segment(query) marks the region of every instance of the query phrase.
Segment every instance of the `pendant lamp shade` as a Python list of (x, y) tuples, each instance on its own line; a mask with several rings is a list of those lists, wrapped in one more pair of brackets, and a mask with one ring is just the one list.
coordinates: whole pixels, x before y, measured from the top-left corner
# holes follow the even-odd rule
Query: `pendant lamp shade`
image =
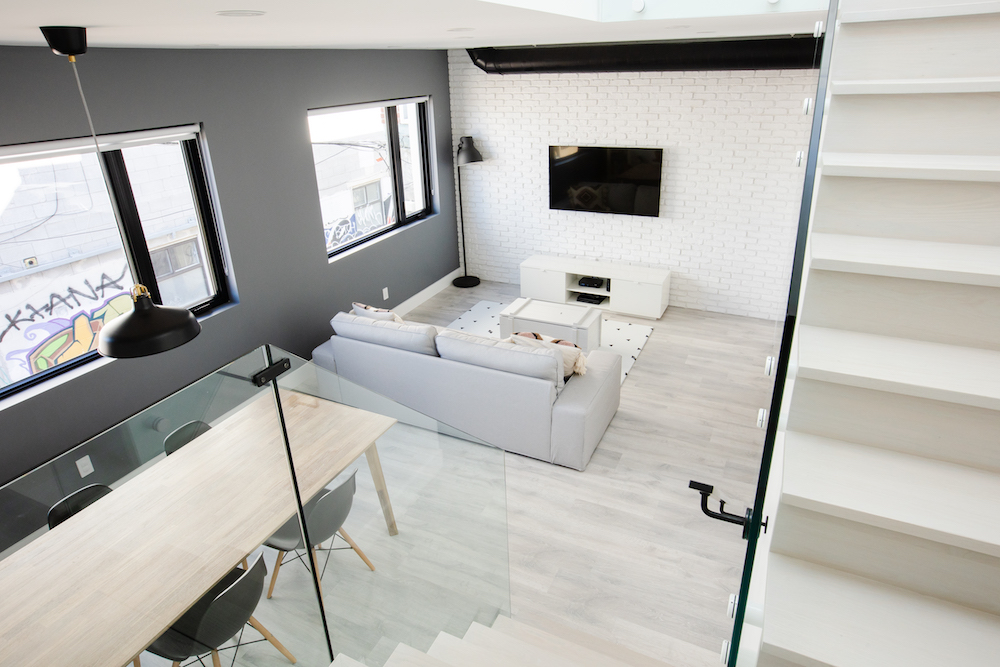
[(99, 331), (98, 350), (101, 355), (114, 358), (132, 358), (146, 356), (166, 351), (187, 343), (200, 333), (201, 325), (188, 309), (159, 306), (154, 304), (147, 289), (141, 285), (136, 285), (132, 291), (134, 306), (132, 311), (115, 318)]
[(48, 45), (56, 55), (71, 56), (81, 55), (87, 51), (87, 42), (86, 29), (82, 27), (58, 26), (39, 27)]
[[(201, 332), (201, 325), (189, 310), (155, 305), (145, 285), (138, 284), (132, 288), (133, 310), (116, 318), (103, 327), (98, 334), (98, 352), (103, 356), (115, 358), (132, 358), (146, 356), (166, 351), (187, 343)], [(111, 181), (105, 162), (100, 157), (101, 151), (85, 95), (76, 67), (76, 56), (85, 53), (87, 49), (86, 27), (48, 26), (39, 28), (54, 54), (67, 56), (72, 67), (102, 173), (106, 181)], [(133, 276), (139, 276), (131, 253), (126, 251), (126, 259)], [(115, 214), (123, 239), (129, 236), (117, 210)]]
[(474, 145), (473, 137), (468, 136), (460, 138), (457, 154), (457, 165), (460, 166), (472, 163), (483, 161), (483, 157), (479, 150)]

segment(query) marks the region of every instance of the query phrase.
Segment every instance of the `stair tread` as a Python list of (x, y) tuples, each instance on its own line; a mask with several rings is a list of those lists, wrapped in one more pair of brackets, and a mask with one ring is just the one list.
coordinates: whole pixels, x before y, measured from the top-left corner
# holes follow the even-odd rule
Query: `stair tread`
[(385, 663), (385, 667), (447, 667), (448, 663), (441, 661), (406, 644), (400, 643), (393, 652)]
[(811, 268), (875, 275), (989, 286), (1000, 286), (1000, 247), (992, 246), (924, 241), (823, 233), (813, 233), (810, 238)]
[(1000, 475), (982, 470), (893, 451), (796, 432), (786, 432), (782, 502), (831, 515), (995, 556), (1000, 558), (1000, 525), (995, 521), (1000, 512)]
[(1000, 157), (988, 155), (934, 155), (870, 153), (848, 153), (826, 152), (820, 158), (824, 175), (869, 177), (980, 181), (995, 182), (1000, 181)]
[(501, 655), (460, 639), (442, 631), (434, 641), (426, 654), (453, 667), (468, 667), (473, 664), (479, 667), (509, 667), (510, 663)]
[(1000, 409), (1000, 351), (958, 346), (806, 325), (800, 325), (798, 333), (797, 375), (801, 377), (991, 409)]
[(799, 664), (863, 667), (935, 667), (954, 664), (982, 665), (993, 664), (1000, 650), (1000, 617), (772, 552), (769, 557), (764, 630), (762, 652)]
[(333, 663), (331, 663), (330, 667), (368, 667), (360, 662), (343, 654), (337, 654)]
[(478, 623), (473, 623), (462, 640), (507, 658), (509, 664), (540, 667), (621, 667), (623, 664), (596, 653), (583, 662), (575, 656), (569, 656), (552, 647), (545, 647), (525, 641), (518, 637), (489, 628)]
[(831, 82), (831, 92), (836, 95), (875, 94), (915, 94), (996, 92), (1000, 91), (1000, 76), (987, 76), (985, 77), (922, 78), (883, 79), (879, 80), (839, 80)]
[[(550, 650), (564, 656), (578, 660), (580, 665), (593, 664), (585, 661), (595, 656), (601, 656), (607, 662), (599, 663), (610, 667), (625, 665), (631, 667), (673, 667), (669, 664), (637, 652), (621, 645), (563, 627), (551, 627), (545, 630), (524, 624), (500, 615), (494, 623), (493, 630), (516, 637), (524, 641)], [(694, 667), (699, 664), (714, 665), (718, 663), (718, 655), (714, 652), (677, 640), (690, 648), (689, 655), (681, 656), (685, 661), (677, 660), (676, 664), (686, 667)]]

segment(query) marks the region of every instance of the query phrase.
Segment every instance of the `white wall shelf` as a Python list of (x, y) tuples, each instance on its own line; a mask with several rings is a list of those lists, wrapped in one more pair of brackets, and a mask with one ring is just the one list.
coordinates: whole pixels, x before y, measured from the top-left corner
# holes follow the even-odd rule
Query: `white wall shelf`
[[(559, 256), (535, 255), (520, 263), (521, 296), (556, 303), (570, 303), (582, 305), (591, 305), (614, 312), (653, 319), (661, 317), (669, 304), (670, 270)], [(609, 297), (600, 305), (577, 301), (577, 295), (583, 293)], [(580, 287), (579, 280), (583, 277), (594, 277), (602, 279), (605, 283), (599, 288)]]
[(782, 490), (782, 502), (806, 509), (994, 556), (1000, 558), (1000, 524), (995, 520), (1000, 514), (1000, 475), (987, 471), (906, 454), (797, 432), (787, 432), (784, 468), (789, 473)]
[(852, 273), (995, 287), (1000, 287), (1000, 247), (990, 246), (821, 233), (813, 233), (810, 238), (811, 268)]

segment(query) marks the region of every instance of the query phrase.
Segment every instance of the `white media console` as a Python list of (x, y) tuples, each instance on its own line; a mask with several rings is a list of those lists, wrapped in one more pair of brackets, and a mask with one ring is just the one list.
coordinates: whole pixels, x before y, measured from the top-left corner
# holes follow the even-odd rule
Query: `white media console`
[[(535, 255), (520, 263), (520, 296), (551, 302), (590, 305), (619, 313), (655, 319), (661, 317), (667, 308), (669, 300), (670, 271), (665, 269), (645, 268), (610, 262), (578, 259), (558, 256)], [(594, 294), (608, 297), (602, 304), (588, 304), (576, 301), (579, 294)], [(581, 277), (594, 277), (602, 279), (605, 283), (599, 288), (583, 287), (578, 284)]]

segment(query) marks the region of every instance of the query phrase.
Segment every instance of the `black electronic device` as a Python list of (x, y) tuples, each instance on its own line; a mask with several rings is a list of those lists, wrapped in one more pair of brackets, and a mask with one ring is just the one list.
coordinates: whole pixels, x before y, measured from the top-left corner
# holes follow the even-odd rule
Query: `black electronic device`
[(663, 156), (663, 149), (568, 146), (549, 146), (549, 159), (550, 209), (576, 210), (658, 217)]
[(591, 304), (596, 305), (603, 303), (607, 298), (606, 296), (591, 294), (582, 293), (577, 295), (577, 301)]
[(591, 288), (600, 288), (603, 286), (604, 282), (603, 278), (591, 277), (581, 277), (578, 282), (579, 286)]

